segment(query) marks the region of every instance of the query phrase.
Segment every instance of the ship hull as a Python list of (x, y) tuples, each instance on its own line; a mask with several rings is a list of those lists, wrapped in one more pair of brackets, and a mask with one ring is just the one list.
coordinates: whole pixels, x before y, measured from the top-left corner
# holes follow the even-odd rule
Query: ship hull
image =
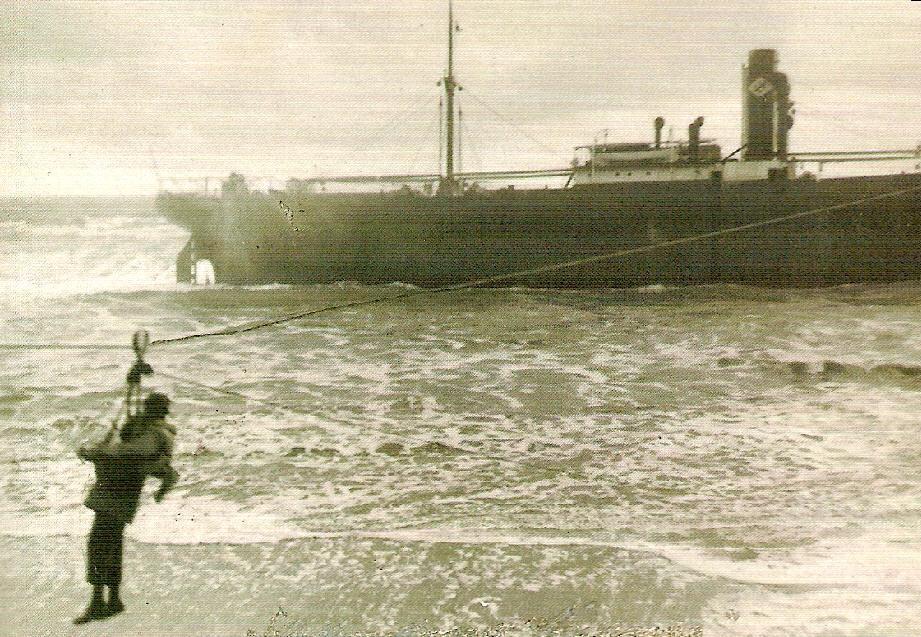
[[(230, 284), (363, 282), (373, 284), (399, 281), (427, 287), (450, 285), (734, 228), (800, 212), (834, 206), (921, 186), (921, 174), (824, 180), (801, 179), (742, 182), (708, 181), (605, 184), (564, 189), (490, 191), (455, 197), (428, 197), (405, 191), (381, 194), (225, 193), (221, 198), (163, 193), (157, 200), (162, 213), (191, 232), (191, 240), (177, 264), (177, 278), (187, 281), (190, 265), (200, 258), (211, 261), (218, 282)], [(593, 288), (722, 283), (808, 287), (870, 281), (892, 281), (921, 278), (921, 198), (918, 190), (792, 220), (588, 264), (501, 280), (495, 285), (564, 288)]]

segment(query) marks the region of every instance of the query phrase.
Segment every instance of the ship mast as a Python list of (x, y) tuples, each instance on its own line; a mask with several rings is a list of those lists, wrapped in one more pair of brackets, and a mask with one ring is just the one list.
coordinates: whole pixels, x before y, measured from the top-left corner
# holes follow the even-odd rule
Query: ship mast
[(454, 46), (453, 37), (455, 28), (453, 16), (453, 1), (449, 0), (448, 51), (448, 67), (446, 75), (443, 79), (446, 98), (446, 120), (445, 141), (446, 153), (445, 174), (441, 189), (444, 194), (453, 195), (456, 187), (454, 168), (455, 154), (454, 148), (455, 138), (454, 104), (455, 91), (458, 87), (453, 74), (453, 62)]

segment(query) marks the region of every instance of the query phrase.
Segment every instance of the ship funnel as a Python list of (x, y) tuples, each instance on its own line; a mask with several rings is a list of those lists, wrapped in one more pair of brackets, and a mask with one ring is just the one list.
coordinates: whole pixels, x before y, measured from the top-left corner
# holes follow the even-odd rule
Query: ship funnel
[(663, 117), (659, 116), (654, 120), (655, 142), (655, 148), (660, 148), (661, 144), (661, 134), (665, 124), (665, 121)]
[(743, 87), (742, 160), (766, 160), (775, 159), (786, 160), (788, 145), (788, 131), (793, 126), (792, 103), (789, 99), (790, 88), (786, 75), (777, 71), (777, 52), (772, 49), (759, 49), (750, 51), (747, 65), (743, 66), (742, 77)]
[(700, 137), (700, 130), (704, 123), (704, 117), (699, 117), (689, 125), (688, 133), (689, 145), (688, 143), (689, 161), (694, 162), (698, 161), (699, 157)]

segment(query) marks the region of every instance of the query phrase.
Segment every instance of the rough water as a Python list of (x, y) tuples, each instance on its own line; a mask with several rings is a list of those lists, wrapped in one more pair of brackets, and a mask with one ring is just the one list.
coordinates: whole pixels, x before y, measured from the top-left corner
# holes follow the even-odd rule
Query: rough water
[[(164, 503), (155, 505), (148, 494), (129, 535), (138, 551), (206, 547), (228, 564), (247, 559), (291, 595), (286, 609), (311, 627), (327, 624), (333, 613), (352, 629), (397, 629), (423, 620), (442, 627), (525, 623), (540, 614), (567, 635), (579, 626), (688, 624), (717, 635), (915, 635), (921, 627), (921, 283), (805, 291), (720, 286), (601, 291), (475, 290), (339, 311), (239, 336), (197, 340), (152, 349), (147, 358), (160, 374), (150, 383), (175, 398), (180, 484)], [(400, 293), (406, 286), (333, 285), (195, 289), (174, 284), (173, 260), (187, 235), (156, 217), (151, 200), (4, 200), (0, 228), (0, 343), (127, 343), (133, 330), (144, 327), (157, 339), (269, 318), (305, 308)], [(131, 351), (0, 349), (0, 528), (4, 548), (37, 541), (72, 544), (77, 575), (90, 516), (80, 503), (93, 471), (74, 456), (75, 446), (100, 434), (119, 403)], [(144, 580), (145, 566), (133, 562), (126, 577)]]

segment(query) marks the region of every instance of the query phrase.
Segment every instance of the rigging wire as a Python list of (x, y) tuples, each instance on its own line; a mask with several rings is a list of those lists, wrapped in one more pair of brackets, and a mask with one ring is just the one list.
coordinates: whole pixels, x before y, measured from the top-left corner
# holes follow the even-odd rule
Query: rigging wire
[[(468, 152), (473, 156), (473, 165), (476, 170), (470, 172), (481, 171), (485, 171), (485, 166), (481, 156), (480, 156), (474, 135), (469, 135), (466, 140), (466, 144), (468, 148)], [(467, 129), (474, 128), (476, 127), (476, 121), (472, 125), (468, 123)], [(469, 122), (470, 117), (468, 113), (468, 122)]]
[[(413, 143), (417, 145), (417, 149), (413, 156), (410, 166), (410, 171), (415, 171), (420, 159), (427, 152), (431, 151), (429, 141), (431, 138), (431, 130), (423, 130), (421, 136), (413, 140)], [(440, 119), (436, 122), (437, 130), (437, 134), (441, 135), (441, 124)], [(431, 128), (432, 124), (432, 120), (430, 119), (425, 122), (425, 128)], [(423, 165), (429, 161), (424, 159)]]
[(363, 149), (378, 144), (384, 135), (389, 132), (402, 122), (411, 121), (415, 118), (415, 114), (425, 108), (431, 101), (431, 96), (424, 91), (419, 91), (409, 96), (409, 107), (399, 109), (388, 118), (379, 126), (369, 134), (362, 138), (357, 147)]
[(542, 150), (546, 152), (556, 154), (559, 149), (554, 149), (548, 146), (543, 142), (539, 140), (518, 124), (511, 119), (503, 115), (476, 95), (468, 90), (469, 97), (491, 112), (491, 113), (504, 122), (514, 128), (525, 137), (538, 146)]

